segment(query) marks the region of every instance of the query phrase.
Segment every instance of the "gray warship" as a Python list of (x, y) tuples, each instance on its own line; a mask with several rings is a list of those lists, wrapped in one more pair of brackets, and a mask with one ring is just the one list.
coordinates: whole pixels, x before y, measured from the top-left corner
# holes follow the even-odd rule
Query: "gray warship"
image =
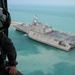
[(71, 49), (75, 47), (75, 34), (70, 33), (66, 32), (64, 32), (57, 30), (55, 30), (51, 27), (53, 26), (48, 26), (47, 24), (45, 25), (40, 22), (38, 22), (37, 17), (38, 16), (34, 16), (34, 20), (33, 20), (32, 24), (30, 24), (20, 23), (21, 24), (18, 23), (13, 26), (17, 29), (16, 30), (26, 33), (28, 37), (32, 39), (43, 43), (49, 45), (60, 49), (65, 51), (69, 51)]

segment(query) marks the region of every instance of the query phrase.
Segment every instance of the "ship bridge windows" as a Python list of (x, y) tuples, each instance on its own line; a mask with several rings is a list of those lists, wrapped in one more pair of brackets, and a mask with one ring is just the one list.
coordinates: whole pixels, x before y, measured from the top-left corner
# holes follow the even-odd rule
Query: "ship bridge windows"
[(61, 42), (60, 40), (59, 45), (66, 47), (66, 45), (62, 40)]
[(70, 43), (68, 44), (72, 46), (72, 43)]
[(59, 41), (56, 39), (54, 39), (54, 41)]

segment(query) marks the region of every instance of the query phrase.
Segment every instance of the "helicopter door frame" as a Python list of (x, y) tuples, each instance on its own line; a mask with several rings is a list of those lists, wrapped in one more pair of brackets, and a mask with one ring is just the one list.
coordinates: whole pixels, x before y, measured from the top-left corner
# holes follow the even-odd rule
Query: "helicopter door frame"
[[(6, 10), (8, 10), (7, 1), (8, 0), (4, 0)], [(8, 36), (8, 29), (9, 28), (5, 29), (4, 33)]]
[[(0, 7), (4, 7), (7, 11), (8, 10), (7, 1), (8, 0), (0, 0)], [(4, 32), (8, 37), (8, 28), (4, 30)]]

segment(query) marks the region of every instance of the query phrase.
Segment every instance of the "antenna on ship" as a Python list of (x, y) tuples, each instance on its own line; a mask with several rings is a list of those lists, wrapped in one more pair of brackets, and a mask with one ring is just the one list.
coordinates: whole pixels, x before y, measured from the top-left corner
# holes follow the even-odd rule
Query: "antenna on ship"
[(47, 25), (48, 25), (47, 21), (46, 24)]
[(48, 24), (47, 21), (45, 27), (48, 27)]
[(37, 14), (36, 16), (35, 14), (33, 23), (35, 26), (38, 21), (37, 18)]

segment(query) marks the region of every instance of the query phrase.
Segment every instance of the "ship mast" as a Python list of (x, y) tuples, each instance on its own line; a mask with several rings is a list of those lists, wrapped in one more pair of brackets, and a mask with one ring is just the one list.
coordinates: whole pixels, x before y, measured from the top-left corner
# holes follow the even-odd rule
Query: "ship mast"
[(36, 16), (35, 14), (33, 23), (35, 26), (38, 21), (37, 18), (37, 14)]

